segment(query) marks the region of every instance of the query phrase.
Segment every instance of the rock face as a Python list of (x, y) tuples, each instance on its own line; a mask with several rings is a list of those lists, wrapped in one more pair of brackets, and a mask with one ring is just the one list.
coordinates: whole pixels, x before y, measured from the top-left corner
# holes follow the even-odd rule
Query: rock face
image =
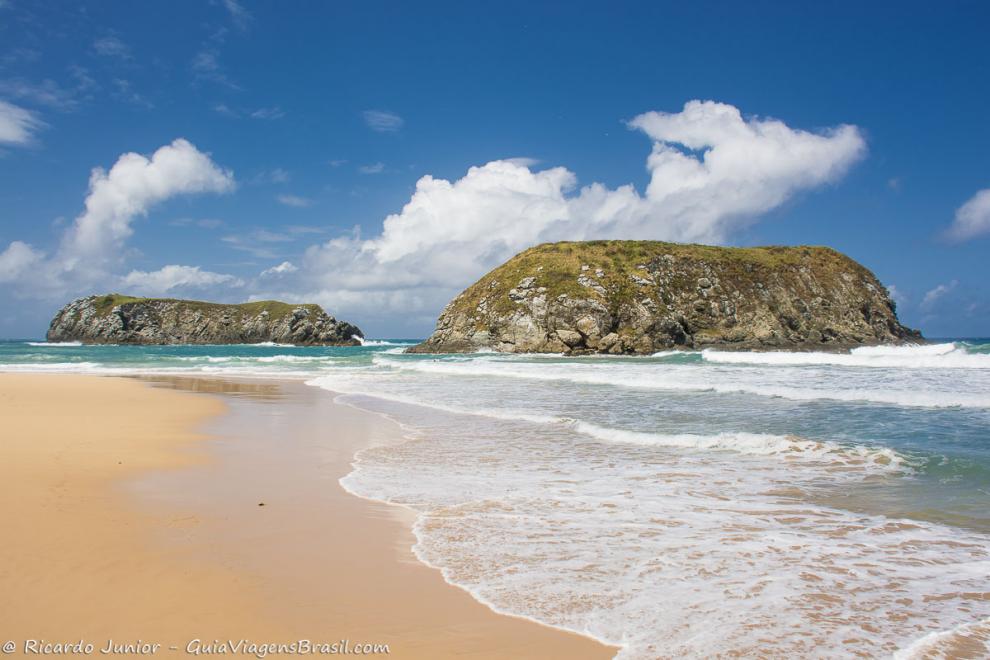
[(823, 247), (728, 248), (647, 241), (594, 241), (545, 244), (526, 250), (489, 273), (452, 300), (439, 316), (434, 334), (409, 352), (436, 353), (477, 351), (645, 354), (668, 349), (734, 348), (741, 349), (834, 349), (873, 344), (921, 342), (921, 334), (900, 324), (887, 290), (868, 269), (837, 251)]
[(303, 345), (358, 345), (363, 333), (355, 326), (328, 315), (317, 304), (294, 305), (273, 301), (264, 301), (233, 305), (171, 299), (136, 298), (116, 294), (79, 298), (64, 307), (54, 316), (47, 334), (47, 341), (80, 341), (85, 343), (156, 344), (225, 344), (270, 342)]

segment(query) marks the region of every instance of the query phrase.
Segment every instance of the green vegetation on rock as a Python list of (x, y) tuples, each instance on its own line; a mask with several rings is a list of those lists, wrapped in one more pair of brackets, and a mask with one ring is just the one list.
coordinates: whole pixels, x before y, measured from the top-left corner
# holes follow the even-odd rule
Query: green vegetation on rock
[(295, 305), (278, 301), (260, 301), (237, 304), (227, 304), (167, 298), (142, 298), (115, 293), (78, 299), (67, 305), (57, 313), (47, 334), (49, 341), (81, 341), (89, 343), (139, 343), (143, 344), (208, 343), (251, 343), (270, 342), (309, 345), (357, 345), (362, 334), (357, 327), (327, 315), (319, 305), (309, 304)]
[(733, 248), (648, 241), (591, 241), (544, 244), (525, 250), (480, 279), (448, 304), (431, 338), (413, 350), (420, 352), (490, 349), (514, 352), (572, 352), (646, 353), (667, 348), (725, 345), (739, 348), (841, 346), (915, 340), (920, 336), (900, 325), (885, 289), (866, 268), (831, 248), (810, 246)]

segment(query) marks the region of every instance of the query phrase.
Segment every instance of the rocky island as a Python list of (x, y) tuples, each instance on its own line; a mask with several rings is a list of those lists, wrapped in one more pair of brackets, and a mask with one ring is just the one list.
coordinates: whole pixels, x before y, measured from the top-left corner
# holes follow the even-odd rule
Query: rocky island
[(294, 305), (276, 301), (263, 301), (238, 304), (226, 304), (174, 299), (139, 298), (116, 294), (79, 298), (64, 307), (55, 315), (46, 334), (49, 342), (77, 341), (98, 344), (229, 344), (270, 342), (300, 345), (328, 345), (339, 346), (358, 345), (363, 334), (356, 326), (328, 315), (319, 305), (311, 304)]
[(699, 349), (706, 348), (826, 350), (866, 345), (922, 342), (921, 334), (900, 324), (888, 291), (868, 269), (832, 248), (807, 246), (738, 248), (677, 244), (654, 241), (592, 241), (543, 244), (524, 251), (489, 273), (452, 300), (441, 313), (432, 336), (408, 352), (441, 353), (493, 350), (500, 352), (646, 354), (669, 349)]

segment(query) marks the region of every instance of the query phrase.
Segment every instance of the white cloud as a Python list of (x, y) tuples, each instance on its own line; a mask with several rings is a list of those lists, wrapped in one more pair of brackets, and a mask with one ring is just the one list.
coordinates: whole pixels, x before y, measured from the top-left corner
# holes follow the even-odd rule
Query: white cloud
[(239, 114), (224, 103), (218, 103), (213, 105), (213, 110), (218, 114), (228, 117), (235, 118), (239, 117)]
[(946, 294), (954, 290), (958, 284), (958, 280), (953, 280), (947, 284), (940, 284), (925, 293), (921, 305), (922, 308), (927, 309), (931, 308), (934, 304)]
[(79, 95), (91, 89), (93, 84), (91, 78), (81, 78), (80, 74), (85, 75), (85, 71), (80, 68), (73, 69), (78, 83), (74, 88), (64, 87), (50, 78), (37, 83), (18, 78), (0, 81), (0, 93), (9, 98), (23, 100), (30, 103), (49, 107), (63, 111), (70, 111), (76, 109), (79, 104)]
[(237, 0), (222, 0), (223, 5), (230, 15), (232, 20), (237, 28), (242, 31), (246, 30), (253, 17)]
[(895, 285), (891, 284), (886, 287), (889, 296), (899, 307), (907, 303), (907, 296), (900, 291)]
[(541, 160), (528, 157), (515, 157), (511, 158), (502, 159), (506, 162), (523, 167), (532, 168), (540, 164)]
[(364, 121), (369, 128), (377, 132), (396, 132), (401, 129), (405, 122), (402, 117), (394, 113), (381, 110), (367, 110), (362, 113)]
[[(428, 323), (453, 294), (514, 253), (542, 241), (631, 238), (721, 243), (762, 215), (801, 193), (837, 181), (865, 152), (865, 143), (857, 128), (844, 125), (816, 132), (798, 130), (772, 119), (743, 117), (735, 107), (717, 103), (692, 101), (677, 113), (645, 113), (628, 124), (651, 138), (653, 145), (646, 166), (651, 178), (642, 193), (631, 184), (612, 189), (598, 182), (579, 187), (576, 175), (562, 166), (537, 170), (533, 161), (519, 159), (495, 161), (469, 169), (461, 179), (449, 180), (423, 176), (403, 209), (385, 218), (379, 234), (365, 238), (357, 231), (307, 248), (301, 257), (268, 269), (253, 282), (252, 298), (287, 296), (322, 302), (344, 318), (371, 321), (389, 319)], [(101, 281), (121, 262), (132, 219), (168, 195), (210, 191), (223, 192), (233, 187), (233, 178), (190, 144), (178, 140), (149, 159), (132, 154), (122, 156), (109, 174), (95, 170), (86, 208), (51, 261), (72, 274), (73, 283)], [(294, 236), (261, 230), (223, 238), (225, 245), (277, 262), (286, 258), (271, 248), (290, 246)], [(160, 178), (141, 173), (146, 169), (163, 170), (162, 151), (182, 151), (195, 167), (169, 169), (198, 171), (198, 177), (171, 176), (169, 186), (153, 185)], [(138, 271), (134, 278), (161, 287), (169, 282)], [(312, 201), (287, 195), (278, 200), (287, 204)]]
[(289, 194), (277, 195), (277, 201), (286, 206), (301, 208), (312, 206), (313, 200), (303, 197)]
[(289, 225), (283, 227), (290, 234), (296, 235), (307, 234), (322, 234), (326, 233), (326, 229), (324, 227), (305, 225)]
[(360, 166), (358, 168), (359, 173), (369, 175), (378, 174), (384, 171), (385, 167), (384, 163), (380, 162), (376, 162), (376, 163)]
[(329, 167), (335, 168), (339, 167), (347, 163), (349, 161), (346, 159), (335, 159), (328, 161)]
[(275, 169), (262, 171), (250, 179), (251, 184), (283, 184), (291, 181), (291, 176), (289, 172), (282, 168), (273, 168)]
[(611, 189), (597, 182), (578, 189), (576, 175), (562, 167), (534, 171), (528, 161), (496, 161), (470, 169), (463, 178), (453, 181), (424, 176), (417, 182), (415, 192), (401, 211), (385, 218), (380, 236), (368, 239), (355, 235), (338, 238), (308, 249), (299, 265), (298, 288), (310, 291), (308, 296), (354, 315), (380, 313), (387, 303), (392, 314), (425, 310), (434, 314), (452, 294), (520, 250), (542, 241), (633, 238), (719, 243), (795, 195), (838, 180), (867, 150), (858, 128), (844, 125), (814, 133), (791, 128), (779, 120), (743, 117), (734, 106), (692, 100), (678, 113), (648, 112), (628, 123), (654, 140), (647, 164), (651, 181), (642, 195), (631, 184)]
[(134, 90), (132, 84), (126, 79), (115, 78), (112, 81), (114, 87), (113, 96), (118, 99), (134, 105), (142, 106), (146, 108), (150, 109), (155, 107), (153, 102), (145, 96)]
[(27, 274), (41, 262), (44, 256), (41, 252), (37, 251), (27, 244), (20, 241), (13, 241), (0, 255), (0, 282), (14, 282)]
[(273, 277), (293, 273), (298, 271), (298, 269), (295, 265), (288, 261), (284, 261), (276, 266), (263, 270), (260, 275), (262, 277)]
[(149, 296), (162, 295), (178, 289), (202, 289), (220, 286), (237, 288), (245, 286), (243, 280), (231, 275), (201, 270), (198, 266), (167, 265), (156, 271), (148, 272), (136, 270), (132, 271), (120, 279), (120, 283), (129, 293)]
[(43, 125), (34, 113), (18, 106), (0, 100), (0, 144), (21, 145), (30, 144), (35, 134)]
[(818, 133), (792, 129), (779, 120), (742, 117), (738, 109), (730, 105), (711, 102), (691, 101), (678, 113), (649, 112), (632, 119), (630, 126), (641, 130), (655, 141), (647, 164), (652, 176), (645, 195), (646, 208), (637, 224), (644, 222), (655, 228), (660, 219), (670, 237), (680, 240), (717, 242), (751, 218), (778, 206), (797, 192), (836, 180), (865, 153), (865, 143), (857, 127), (843, 125)]
[(206, 74), (216, 72), (221, 68), (219, 62), (217, 51), (207, 49), (199, 52), (194, 56), (191, 65), (195, 72)]
[(258, 229), (245, 234), (224, 236), (220, 240), (231, 248), (249, 253), (258, 258), (272, 259), (280, 256), (271, 248), (272, 244), (291, 242), (295, 240), (291, 235)]
[(267, 108), (260, 108), (250, 113), (250, 117), (256, 119), (265, 119), (272, 120), (281, 118), (285, 116), (285, 112), (281, 110), (278, 106)]
[(174, 219), (168, 222), (169, 226), (184, 227), (194, 225), (206, 229), (215, 229), (224, 226), (225, 222), (219, 219), (211, 218), (196, 219), (187, 217)]
[(60, 252), (70, 263), (97, 260), (101, 261), (119, 253), (121, 245), (132, 233), (131, 222), (136, 216), (145, 215), (155, 205), (174, 196), (209, 192), (224, 193), (232, 191), (235, 186), (232, 172), (218, 167), (209, 156), (184, 139), (180, 138), (154, 152), (150, 158), (136, 153), (123, 153), (109, 171), (96, 167), (90, 175), (90, 191), (85, 201), (85, 209), (63, 240)]
[[(191, 62), (191, 67), (196, 79), (210, 81), (239, 91), (240, 86), (229, 78), (219, 60), (219, 54), (216, 49), (205, 48), (196, 54)], [(213, 108), (222, 114), (227, 114), (218, 108), (227, 108), (222, 104)]]
[(93, 44), (93, 49), (98, 55), (117, 58), (126, 60), (131, 58), (131, 52), (129, 46), (117, 37), (112, 35), (96, 39)]
[(945, 234), (950, 240), (962, 242), (990, 233), (990, 188), (979, 191), (956, 211), (954, 221)]
[[(97, 167), (92, 170), (84, 210), (63, 234), (58, 248), (52, 257), (21, 274), (20, 283), (37, 294), (47, 292), (56, 295), (89, 289), (95, 285), (107, 285), (113, 267), (122, 262), (134, 218), (145, 214), (157, 204), (175, 196), (209, 192), (218, 193), (230, 192), (235, 186), (232, 173), (219, 167), (204, 153), (184, 139), (179, 139), (160, 148), (149, 157), (134, 153), (122, 154), (109, 171)], [(14, 242), (4, 254), (25, 254), (25, 245)]]
[(291, 177), (288, 171), (281, 168), (276, 168), (269, 172), (269, 179), (274, 183), (285, 183), (289, 181)]

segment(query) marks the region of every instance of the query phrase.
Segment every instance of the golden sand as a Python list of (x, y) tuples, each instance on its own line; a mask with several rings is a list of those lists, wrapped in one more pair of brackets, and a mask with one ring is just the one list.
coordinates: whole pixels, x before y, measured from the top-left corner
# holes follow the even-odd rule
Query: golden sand
[[(394, 441), (396, 430), (377, 417), (332, 403), (324, 392), (300, 384), (236, 383), (186, 379), (148, 385), (133, 379), (72, 376), (0, 374), (0, 411), (3, 431), (0, 443), (0, 635), (22, 646), (26, 638), (61, 644), (86, 640), (98, 651), (108, 642), (162, 644), (156, 655), (184, 655), (189, 641), (246, 643), (335, 642), (388, 644), (391, 658), (607, 658), (616, 651), (592, 640), (494, 613), (414, 559), (408, 518), (400, 510), (347, 495), (336, 481), (349, 471), (354, 451), (372, 441)], [(207, 423), (214, 440), (196, 431)], [(233, 414), (218, 417), (227, 405)]]

